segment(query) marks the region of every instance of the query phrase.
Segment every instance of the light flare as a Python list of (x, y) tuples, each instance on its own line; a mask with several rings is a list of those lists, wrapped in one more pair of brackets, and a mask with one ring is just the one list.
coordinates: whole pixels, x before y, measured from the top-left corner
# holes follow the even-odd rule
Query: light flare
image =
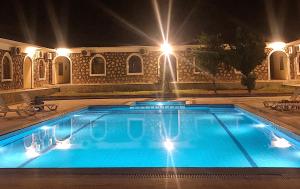
[[(268, 21), (269, 27), (271, 34), (272, 39), (282, 39), (282, 35), (284, 31), (286, 22), (285, 24), (286, 15), (285, 17), (283, 13), (286, 11), (279, 11), (277, 10), (274, 2), (272, 1), (265, 0), (265, 5)], [(285, 5), (285, 3), (287, 2), (283, 1)]]
[(172, 46), (167, 42), (165, 41), (161, 46), (161, 50), (164, 55), (169, 56), (171, 53), (172, 55), (173, 50)]
[(146, 38), (151, 41), (157, 44), (159, 44), (158, 40), (157, 40), (146, 33), (135, 25), (130, 22), (109, 8), (104, 4), (99, 1), (94, 1), (94, 3), (106, 13), (111, 16), (129, 29), (133, 31), (139, 35)]
[(255, 124), (254, 127), (258, 128), (262, 128), (266, 127), (266, 125), (262, 123), (258, 123), (260, 124)]
[[(176, 73), (175, 72), (177, 71), (173, 70), (173, 68), (172, 64), (176, 64), (177, 64), (177, 62), (173, 62), (173, 63), (172, 62), (170, 58), (170, 56), (166, 56), (168, 61), (168, 65), (171, 73), (172, 81), (177, 81), (177, 76), (175, 76)], [(174, 88), (176, 92), (175, 93), (175, 94), (177, 98), (179, 97), (178, 88), (175, 82), (174, 84)], [(176, 65), (175, 65), (176, 67), (178, 66)]]
[(32, 59), (34, 56), (38, 48), (37, 47), (33, 47), (29, 46), (31, 47), (26, 47), (24, 52), (28, 55), (26, 56), (28, 56)]
[(173, 0), (169, 0), (168, 9), (167, 22), (166, 37), (167, 42), (169, 40), (170, 28), (171, 17), (172, 11)]
[(161, 16), (159, 10), (159, 6), (157, 0), (153, 0), (152, 2), (155, 14), (159, 28), (160, 29), (163, 41), (167, 40), (166, 39), (164, 32), (164, 29), (163, 28)]
[(63, 56), (68, 57), (70, 55), (71, 51), (70, 49), (66, 48), (58, 48), (57, 47), (56, 52), (58, 56)]
[(164, 144), (164, 146), (168, 152), (170, 152), (174, 150), (174, 144), (170, 139), (166, 139), (163, 144)]
[(273, 135), (273, 140), (271, 142), (272, 147), (283, 148), (288, 148), (292, 146), (290, 142), (283, 138), (278, 137), (275, 135)]
[(55, 9), (52, 2), (50, 1), (45, 1), (45, 5), (47, 9), (48, 17), (52, 27), (57, 43), (59, 46), (63, 46), (66, 45), (65, 38), (66, 36), (63, 35), (63, 32), (61, 26), (62, 26), (59, 22), (58, 18), (56, 14)]
[(72, 145), (71, 144), (70, 139), (67, 139), (63, 141), (57, 141), (56, 148), (57, 149), (65, 150), (70, 149)]
[(11, 1), (14, 3), (16, 11), (20, 26), (20, 28), (26, 39), (30, 44), (34, 43), (35, 33), (34, 29), (36, 28), (36, 25), (31, 23), (30, 25), (24, 11), (25, 10), (21, 3), (20, 3), (17, 1)]
[(26, 148), (26, 156), (30, 158), (35, 158), (39, 156), (40, 156), (40, 155), (39, 151), (38, 153), (34, 146), (30, 146), (29, 148)]
[(278, 41), (279, 42), (273, 42), (268, 44), (267, 47), (272, 48), (274, 50), (284, 50), (285, 46), (286, 48), (286, 43)]
[[(162, 82), (162, 88), (164, 89), (166, 85), (170, 84), (166, 82), (166, 72), (167, 68), (166, 67), (168, 66), (172, 78), (172, 82), (177, 80), (173, 68), (172, 63), (170, 59), (170, 55), (173, 53), (173, 49), (171, 45), (169, 43), (171, 20), (173, 0), (168, 0), (168, 5), (166, 23), (166, 32), (165, 30), (162, 23), (162, 19), (161, 17), (159, 5), (157, 0), (152, 0), (152, 3), (156, 18), (162, 37), (163, 42), (161, 45), (160, 49), (163, 55), (164, 55), (163, 70), (160, 70)], [(174, 83), (174, 87), (176, 92), (176, 97), (180, 97), (179, 96), (176, 83)]]
[(50, 129), (52, 127), (47, 126), (43, 126), (42, 128), (41, 126), (41, 129), (46, 131)]
[[(164, 121), (162, 121), (160, 124), (161, 130), (163, 137), (162, 135), (163, 142), (163, 146), (167, 151), (167, 166), (168, 168), (166, 172), (166, 178), (168, 178), (169, 172), (173, 172), (170, 174), (175, 175), (175, 180), (177, 188), (179, 188), (180, 189), (181, 187), (180, 181), (177, 178), (177, 170), (174, 159), (173, 154), (173, 152), (175, 148), (175, 146), (172, 140), (168, 137), (167, 132)], [(160, 114), (161, 120), (165, 120), (163, 114)], [(165, 188), (168, 188), (168, 184), (167, 179), (165, 183)]]

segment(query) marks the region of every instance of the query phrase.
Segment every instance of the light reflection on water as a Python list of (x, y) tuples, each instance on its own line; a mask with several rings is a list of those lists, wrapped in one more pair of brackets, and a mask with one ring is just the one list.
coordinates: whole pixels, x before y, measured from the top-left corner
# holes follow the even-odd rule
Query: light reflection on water
[(125, 167), (129, 166), (134, 167), (160, 167), (171, 166), (165, 160), (172, 152), (172, 166), (189, 167), (250, 167), (245, 156), (249, 156), (259, 166), (300, 167), (300, 158), (296, 155), (299, 150), (299, 144), (295, 144), (278, 131), (270, 129), (269, 125), (232, 109), (230, 111), (220, 110), (213, 113), (187, 109), (157, 110), (125, 110), (112, 111), (104, 113), (95, 111), (86, 111), (81, 114), (65, 117), (53, 123), (42, 126), (25, 136), (20, 135), (19, 139), (12, 142), (2, 141), (8, 143), (0, 148), (0, 167)]

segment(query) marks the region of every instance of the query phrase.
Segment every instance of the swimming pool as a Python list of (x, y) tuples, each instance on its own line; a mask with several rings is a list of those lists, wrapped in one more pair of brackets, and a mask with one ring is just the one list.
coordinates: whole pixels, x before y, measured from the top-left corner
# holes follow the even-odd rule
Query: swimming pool
[(272, 167), (300, 168), (300, 148), (299, 137), (255, 115), (233, 105), (187, 105), (183, 102), (138, 102), (130, 106), (93, 106), (52, 119), (15, 132), (0, 136), (0, 168), (162, 168), (167, 167), (190, 168), (225, 168)]

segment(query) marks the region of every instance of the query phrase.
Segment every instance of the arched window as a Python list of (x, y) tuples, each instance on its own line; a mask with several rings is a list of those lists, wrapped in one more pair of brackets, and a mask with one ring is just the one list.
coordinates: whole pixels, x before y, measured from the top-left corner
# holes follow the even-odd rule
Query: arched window
[(13, 79), (13, 65), (11, 57), (9, 54), (10, 53), (5, 53), (2, 59), (2, 81), (12, 81)]
[(38, 64), (39, 74), (39, 79), (41, 80), (45, 80), (46, 78), (46, 66), (44, 60), (40, 59), (42, 60), (39, 60)]
[(90, 64), (90, 75), (93, 76), (105, 76), (106, 74), (106, 62), (105, 58), (101, 55), (96, 55), (91, 59)]
[(127, 59), (127, 74), (130, 75), (143, 75), (143, 61), (142, 57), (138, 54), (134, 54), (130, 55)]
[[(173, 54), (171, 54), (167, 56), (164, 54), (162, 54), (158, 59), (158, 63), (159, 73), (158, 71), (160, 81), (158, 82), (164, 83), (166, 80), (167, 82), (165, 83), (173, 82), (177, 82), (178, 75), (177, 68), (177, 57)], [(165, 81), (163, 82), (164, 79)]]

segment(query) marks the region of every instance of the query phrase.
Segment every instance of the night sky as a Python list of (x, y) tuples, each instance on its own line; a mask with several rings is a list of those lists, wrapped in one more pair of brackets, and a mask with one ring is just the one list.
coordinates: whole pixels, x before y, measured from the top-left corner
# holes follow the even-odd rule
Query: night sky
[[(0, 22), (0, 37), (24, 42), (28, 42), (43, 46), (55, 48), (61, 46), (67, 47), (86, 46), (107, 46), (130, 45), (153, 45), (158, 41), (162, 41), (161, 33), (156, 18), (152, 0), (47, 0), (7, 0), (1, 1), (0, 10), (1, 19)], [(235, 29), (238, 25), (245, 27), (252, 31), (264, 36), (268, 40), (282, 40), (288, 42), (300, 38), (300, 0), (173, 0), (170, 29), (170, 40), (172, 44), (190, 44), (194, 42), (198, 34), (202, 32), (211, 33), (222, 33), (225, 39), (229, 41), (233, 39)], [(160, 10), (163, 26), (167, 24), (168, 0), (157, 0)]]

